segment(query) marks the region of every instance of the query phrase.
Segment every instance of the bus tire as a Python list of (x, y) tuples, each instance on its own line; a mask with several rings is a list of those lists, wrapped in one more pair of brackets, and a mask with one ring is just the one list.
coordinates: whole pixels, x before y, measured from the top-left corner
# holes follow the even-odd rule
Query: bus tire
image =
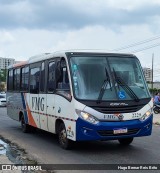
[(24, 117), (22, 114), (21, 121), (21, 125), (23, 133), (27, 133), (30, 132), (30, 127), (27, 123), (26, 125)]
[(71, 141), (71, 140), (67, 138), (67, 133), (64, 123), (60, 123), (58, 131), (58, 137), (59, 143), (62, 148), (68, 150), (66, 149), (71, 149), (73, 141)]
[(124, 138), (118, 139), (119, 143), (122, 145), (128, 145), (132, 143), (133, 139), (133, 137), (129, 137), (131, 138)]

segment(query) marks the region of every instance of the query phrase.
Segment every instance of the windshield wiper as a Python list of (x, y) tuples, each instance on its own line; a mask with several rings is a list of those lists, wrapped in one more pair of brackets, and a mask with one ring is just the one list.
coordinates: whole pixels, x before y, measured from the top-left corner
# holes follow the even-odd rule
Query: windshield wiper
[(126, 92), (127, 92), (129, 96), (135, 100), (137, 102), (141, 101), (140, 100), (133, 90), (125, 83), (121, 77), (118, 77), (114, 69), (113, 67), (113, 69), (114, 77), (116, 82), (118, 86), (118, 90), (120, 85)]
[(103, 83), (101, 88), (99, 94), (97, 101), (97, 103), (100, 103), (101, 102), (106, 88), (107, 88), (108, 84), (110, 85), (110, 88), (112, 91), (111, 87), (111, 83), (109, 75), (107, 70), (105, 66), (105, 68), (106, 78)]

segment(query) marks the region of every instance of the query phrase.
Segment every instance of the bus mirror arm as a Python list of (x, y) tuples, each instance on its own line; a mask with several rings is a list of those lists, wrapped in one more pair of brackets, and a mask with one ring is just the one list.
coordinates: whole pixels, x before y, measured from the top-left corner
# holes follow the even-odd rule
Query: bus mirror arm
[(57, 62), (56, 71), (56, 75), (57, 79), (55, 80), (59, 81), (60, 78), (62, 73), (61, 64), (61, 62), (59, 61)]
[(68, 67), (66, 65), (66, 61), (63, 59), (60, 60), (60, 65), (61, 71), (62, 69)]

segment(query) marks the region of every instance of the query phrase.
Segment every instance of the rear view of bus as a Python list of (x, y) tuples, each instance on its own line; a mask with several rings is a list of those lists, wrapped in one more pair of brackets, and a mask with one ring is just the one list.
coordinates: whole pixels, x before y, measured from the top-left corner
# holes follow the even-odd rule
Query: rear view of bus
[(67, 55), (69, 60), (72, 80), (73, 94), (75, 98), (76, 105), (75, 109), (78, 116), (79, 117), (76, 122), (76, 140), (113, 140), (118, 139), (121, 144), (129, 145), (132, 142), (134, 137), (146, 136), (151, 135), (152, 127), (152, 104), (150, 95), (146, 84), (141, 66), (139, 61), (136, 57), (132, 55), (118, 54), (102, 54), (80, 53), (68, 53)]

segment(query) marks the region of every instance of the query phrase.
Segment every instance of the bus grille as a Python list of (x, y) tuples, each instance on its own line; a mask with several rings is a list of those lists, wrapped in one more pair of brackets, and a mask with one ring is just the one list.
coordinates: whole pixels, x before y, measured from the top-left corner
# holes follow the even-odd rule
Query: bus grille
[(112, 114), (117, 113), (127, 113), (139, 111), (144, 105), (137, 105), (139, 106), (135, 105), (137, 106), (130, 106), (126, 107), (128, 106), (122, 107), (103, 107), (89, 106), (99, 112), (106, 114), (109, 114), (114, 113)]
[(140, 129), (136, 129), (138, 128), (134, 129), (128, 129), (128, 132), (126, 133), (115, 134), (114, 135), (113, 130), (99, 130), (98, 133), (100, 136), (115, 136), (128, 135), (133, 135), (138, 133)]

